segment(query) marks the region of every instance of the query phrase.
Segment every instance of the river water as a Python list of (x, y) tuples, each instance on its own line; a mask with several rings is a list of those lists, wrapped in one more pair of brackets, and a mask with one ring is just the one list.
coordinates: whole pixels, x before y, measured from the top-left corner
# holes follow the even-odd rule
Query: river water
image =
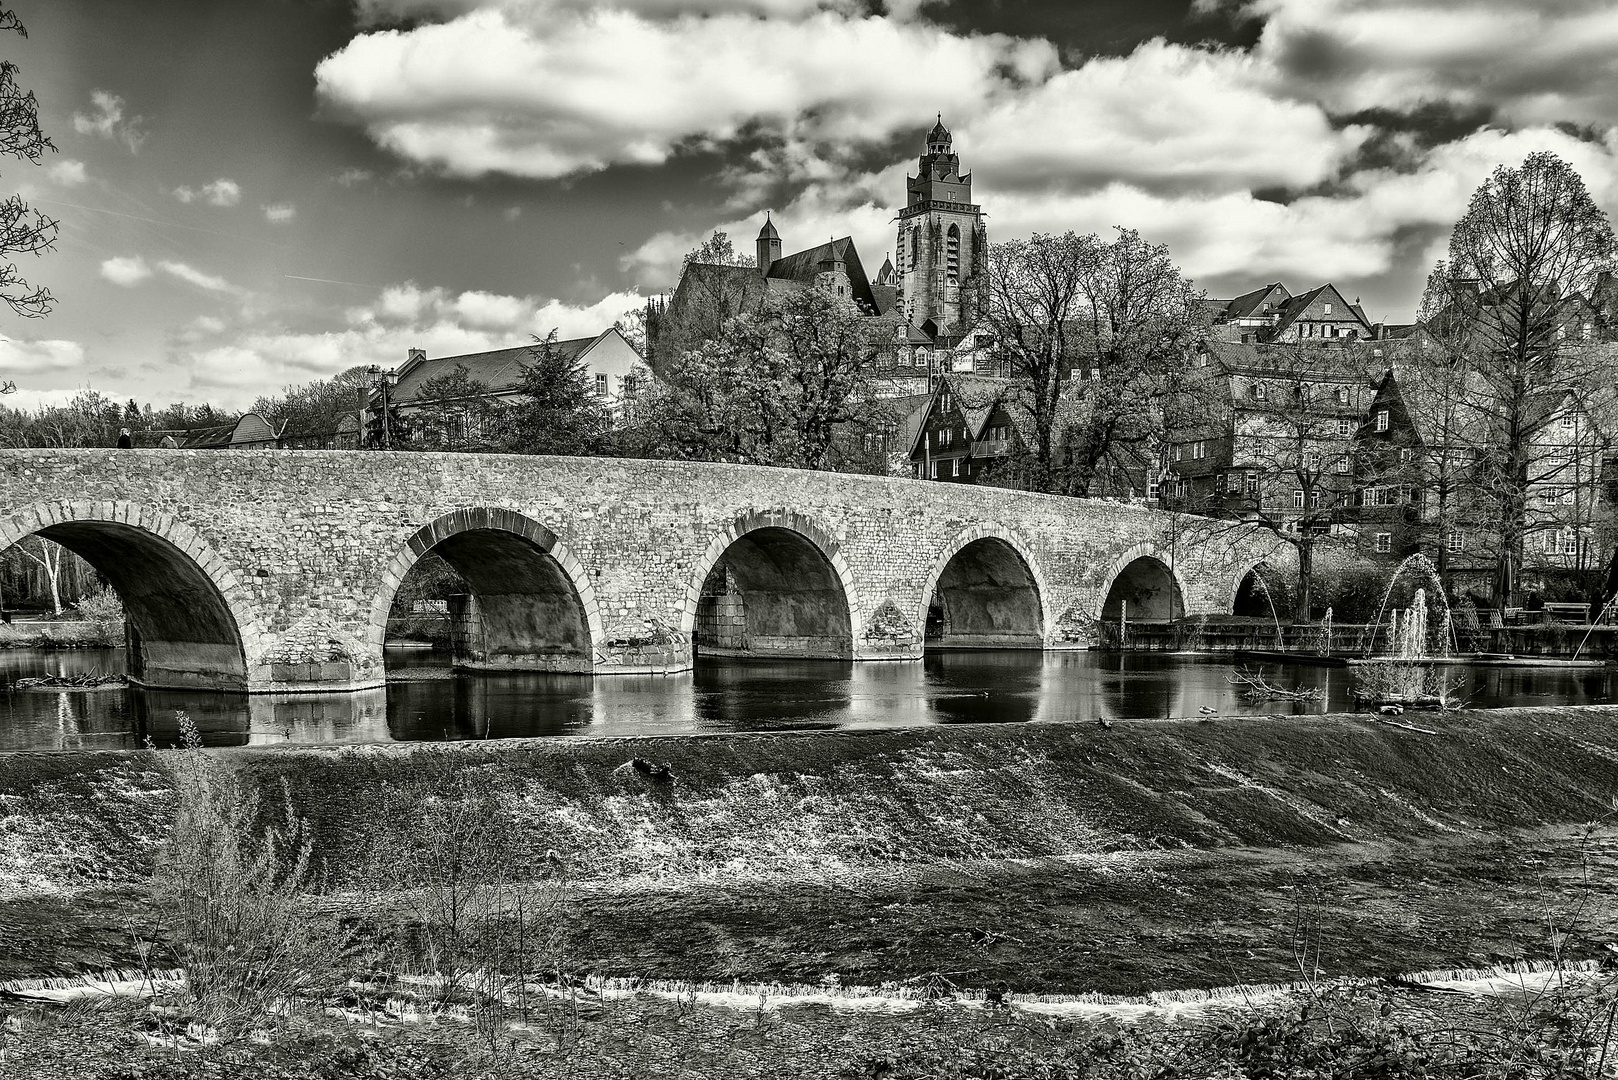
[[(880, 727), (978, 722), (1093, 722), (1104, 719), (1194, 716), (1207, 707), (1223, 714), (1344, 711), (1352, 709), (1350, 669), (1299, 663), (1248, 665), (1282, 688), (1321, 687), (1325, 697), (1315, 702), (1246, 702), (1230, 680), (1235, 665), (1219, 657), (1137, 653), (993, 651), (933, 653), (920, 662), (850, 664), (831, 661), (700, 661), (695, 671), (672, 676), (452, 675), (443, 655), (390, 650), (388, 687), (348, 694), (240, 695), (119, 688), (87, 692), (13, 689), (14, 680), (28, 676), (123, 671), (123, 650), (0, 650), (0, 750), (138, 747), (149, 737), (162, 746), (176, 737), (176, 711), (189, 713), (209, 745), (414, 741), (569, 735), (597, 736)], [(1464, 697), (1477, 707), (1606, 703), (1618, 688), (1609, 669), (1449, 668)]]

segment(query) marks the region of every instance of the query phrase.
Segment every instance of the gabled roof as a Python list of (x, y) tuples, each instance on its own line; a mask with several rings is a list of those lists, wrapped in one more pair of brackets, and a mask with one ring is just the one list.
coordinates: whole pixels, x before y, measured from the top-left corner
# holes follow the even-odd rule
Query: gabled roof
[[(429, 359), (422, 357), (414, 358), (401, 368), (399, 381), (390, 392), (390, 399), (401, 403), (417, 400), (423, 384), (435, 378), (453, 373), (459, 366), (466, 366), (470, 378), (485, 385), (493, 393), (512, 392), (522, 380), (522, 367), (533, 364), (538, 343), (526, 345), (490, 351)], [(577, 360), (599, 341), (615, 332), (617, 328), (610, 328), (597, 336), (555, 342), (553, 346), (559, 356), (568, 361)]]
[(279, 433), (260, 413), (248, 412), (233, 423), (189, 430), (179, 442), (179, 447), (183, 449), (223, 449), (235, 446), (273, 446), (278, 440)]
[(823, 263), (835, 260), (843, 263), (849, 278), (852, 298), (857, 303), (880, 313), (880, 309), (851, 237), (845, 237), (782, 257), (772, 262), (764, 276), (773, 281), (792, 281), (806, 286), (814, 283)]
[(1272, 294), (1278, 290), (1283, 304), (1291, 295), (1281, 283), (1275, 282), (1236, 297), (1228, 302), (1221, 317), (1226, 321), (1251, 317)]

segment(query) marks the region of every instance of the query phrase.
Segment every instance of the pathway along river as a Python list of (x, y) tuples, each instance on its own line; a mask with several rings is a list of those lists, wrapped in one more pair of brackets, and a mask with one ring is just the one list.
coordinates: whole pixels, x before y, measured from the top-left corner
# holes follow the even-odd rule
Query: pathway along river
[[(349, 694), (245, 695), (118, 688), (91, 691), (19, 690), (11, 685), (20, 677), (124, 670), (123, 650), (0, 651), (0, 750), (124, 748), (173, 742), (177, 709), (191, 715), (209, 745), (415, 741), (570, 735), (618, 736), (651, 734), (853, 728), (976, 722), (1068, 722), (1197, 715), (1204, 706), (1225, 713), (1327, 712), (1352, 710), (1351, 669), (1297, 663), (1255, 665), (1275, 686), (1320, 686), (1326, 695), (1315, 702), (1246, 702), (1229, 680), (1235, 665), (1217, 657), (1135, 653), (993, 651), (932, 653), (922, 662), (852, 664), (828, 661), (700, 661), (695, 671), (673, 676), (452, 675), (442, 654), (390, 651), (390, 683), (386, 688)], [(1476, 707), (1606, 703), (1618, 689), (1618, 672), (1603, 669), (1451, 668), (1449, 677), (1462, 683), (1460, 696)]]

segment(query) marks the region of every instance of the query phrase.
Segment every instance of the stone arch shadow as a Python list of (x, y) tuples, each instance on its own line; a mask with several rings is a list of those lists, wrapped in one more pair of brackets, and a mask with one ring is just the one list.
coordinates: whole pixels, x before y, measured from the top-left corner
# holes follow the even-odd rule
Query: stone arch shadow
[[(1190, 588), (1179, 566), (1174, 564), (1168, 554), (1155, 545), (1143, 542), (1134, 546), (1117, 556), (1102, 577), (1096, 596), (1098, 618), (1105, 619), (1109, 617), (1108, 603), (1113, 594), (1114, 587), (1128, 572), (1132, 574), (1134, 565), (1145, 561), (1143, 569), (1157, 574), (1173, 586), (1172, 590), (1161, 596), (1161, 602), (1137, 615), (1131, 614), (1131, 622), (1144, 619), (1153, 621), (1184, 617), (1189, 611)], [(1155, 583), (1141, 582), (1141, 588)]]
[(551, 530), (516, 510), (476, 507), (450, 511), (418, 529), (399, 547), (384, 570), (366, 630), (368, 644), (380, 655), (386, 636), (388, 618), (400, 586), (413, 567), (429, 552), (439, 554), (466, 579), (473, 596), (455, 616), (457, 623), (456, 665), (501, 670), (520, 669), (593, 672), (604, 631), (594, 590), (584, 566)]
[[(833, 535), (804, 514), (787, 510), (766, 510), (744, 513), (718, 531), (696, 562), (688, 582), (679, 625), (695, 659), (702, 636), (710, 632), (713, 621), (727, 619), (739, 633), (730, 646), (702, 646), (720, 654), (755, 656), (766, 655), (837, 659), (855, 659), (863, 630), (860, 597), (849, 567)], [(742, 612), (716, 612), (713, 574), (728, 553), (739, 544), (750, 545), (744, 554), (793, 564), (772, 575), (769, 567), (760, 567), (753, 578), (752, 588), (773, 594), (769, 612), (747, 612), (745, 601), (748, 582), (741, 582)], [(815, 594), (817, 611), (807, 612), (792, 600), (792, 592), (781, 587), (790, 569), (809, 578), (812, 588), (795, 591)], [(774, 640), (753, 642), (754, 630), (809, 631), (813, 633), (771, 633), (755, 635)], [(698, 620), (711, 624), (707, 630)], [(835, 626), (839, 616), (844, 626)]]
[[(976, 613), (984, 617), (974, 620), (976, 632), (960, 636), (959, 647), (1007, 647), (1042, 648), (1049, 640), (1053, 622), (1046, 576), (1026, 543), (1011, 531), (997, 525), (983, 525), (962, 530), (944, 545), (921, 591), (919, 605), (914, 622), (916, 641), (925, 647), (929, 612), (939, 591), (957, 556), (971, 547), (980, 556), (975, 565), (961, 569), (978, 581), (962, 580), (959, 587), (989, 594), (1020, 591), (1014, 579), (1018, 568), (1026, 575), (1027, 583), (1018, 596), (1009, 596), (992, 611), (986, 610)], [(985, 623), (1005, 623), (1010, 632), (997, 634), (994, 627)]]
[(35, 503), (0, 521), (0, 550), (36, 534), (84, 557), (109, 582), (124, 604), (128, 626), (130, 680), (156, 687), (242, 692), (265, 688), (255, 670), (271, 643), (254, 612), (253, 597), (240, 578), (196, 531), (171, 515), (128, 501)]

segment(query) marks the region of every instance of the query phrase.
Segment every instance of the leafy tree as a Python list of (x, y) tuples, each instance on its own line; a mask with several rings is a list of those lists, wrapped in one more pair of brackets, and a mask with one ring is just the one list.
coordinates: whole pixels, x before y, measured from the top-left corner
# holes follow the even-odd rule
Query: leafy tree
[(1492, 603), (1511, 607), (1518, 590), (1526, 536), (1535, 531), (1529, 492), (1536, 480), (1537, 444), (1550, 407), (1568, 396), (1585, 397), (1611, 377), (1609, 366), (1577, 336), (1565, 335), (1569, 299), (1591, 290), (1599, 273), (1611, 267), (1615, 250), (1613, 229), (1574, 169), (1554, 154), (1539, 152), (1527, 157), (1519, 168), (1501, 166), (1475, 191), (1467, 210), (1452, 230), (1447, 263), (1439, 263), (1429, 280), (1427, 304), (1434, 312), (1424, 326), (1443, 352), (1477, 373), (1478, 388), (1465, 402), (1486, 442), (1476, 477), (1495, 551)]
[(642, 448), (658, 448), (672, 456), (818, 469), (846, 468), (856, 456), (847, 435), (868, 419), (874, 406), (869, 386), (877, 371), (879, 347), (892, 335), (891, 321), (866, 319), (850, 301), (812, 288), (768, 296), (760, 311), (732, 316), (717, 337), (679, 356), (665, 371), (662, 385), (653, 389), (635, 410)]
[(531, 360), (523, 365), (517, 388), (519, 400), (510, 407), (502, 444), (505, 449), (518, 453), (581, 456), (595, 454), (601, 447), (612, 422), (607, 405), (596, 392), (590, 373), (578, 357), (558, 348), (556, 330), (530, 348)]
[[(18, 67), (10, 61), (0, 61), (0, 153), (39, 166), (45, 151), (57, 150), (40, 128), (36, 98), (32, 91), (24, 92), (16, 82)], [(0, 200), (0, 259), (25, 254), (39, 255), (53, 249), (60, 223), (29, 207), (19, 194)], [(47, 289), (30, 287), (13, 261), (0, 265), (0, 297), (16, 315), (30, 319), (48, 315), (55, 301)], [(0, 32), (11, 31), (25, 39), (28, 33), (15, 12), (0, 6)]]

